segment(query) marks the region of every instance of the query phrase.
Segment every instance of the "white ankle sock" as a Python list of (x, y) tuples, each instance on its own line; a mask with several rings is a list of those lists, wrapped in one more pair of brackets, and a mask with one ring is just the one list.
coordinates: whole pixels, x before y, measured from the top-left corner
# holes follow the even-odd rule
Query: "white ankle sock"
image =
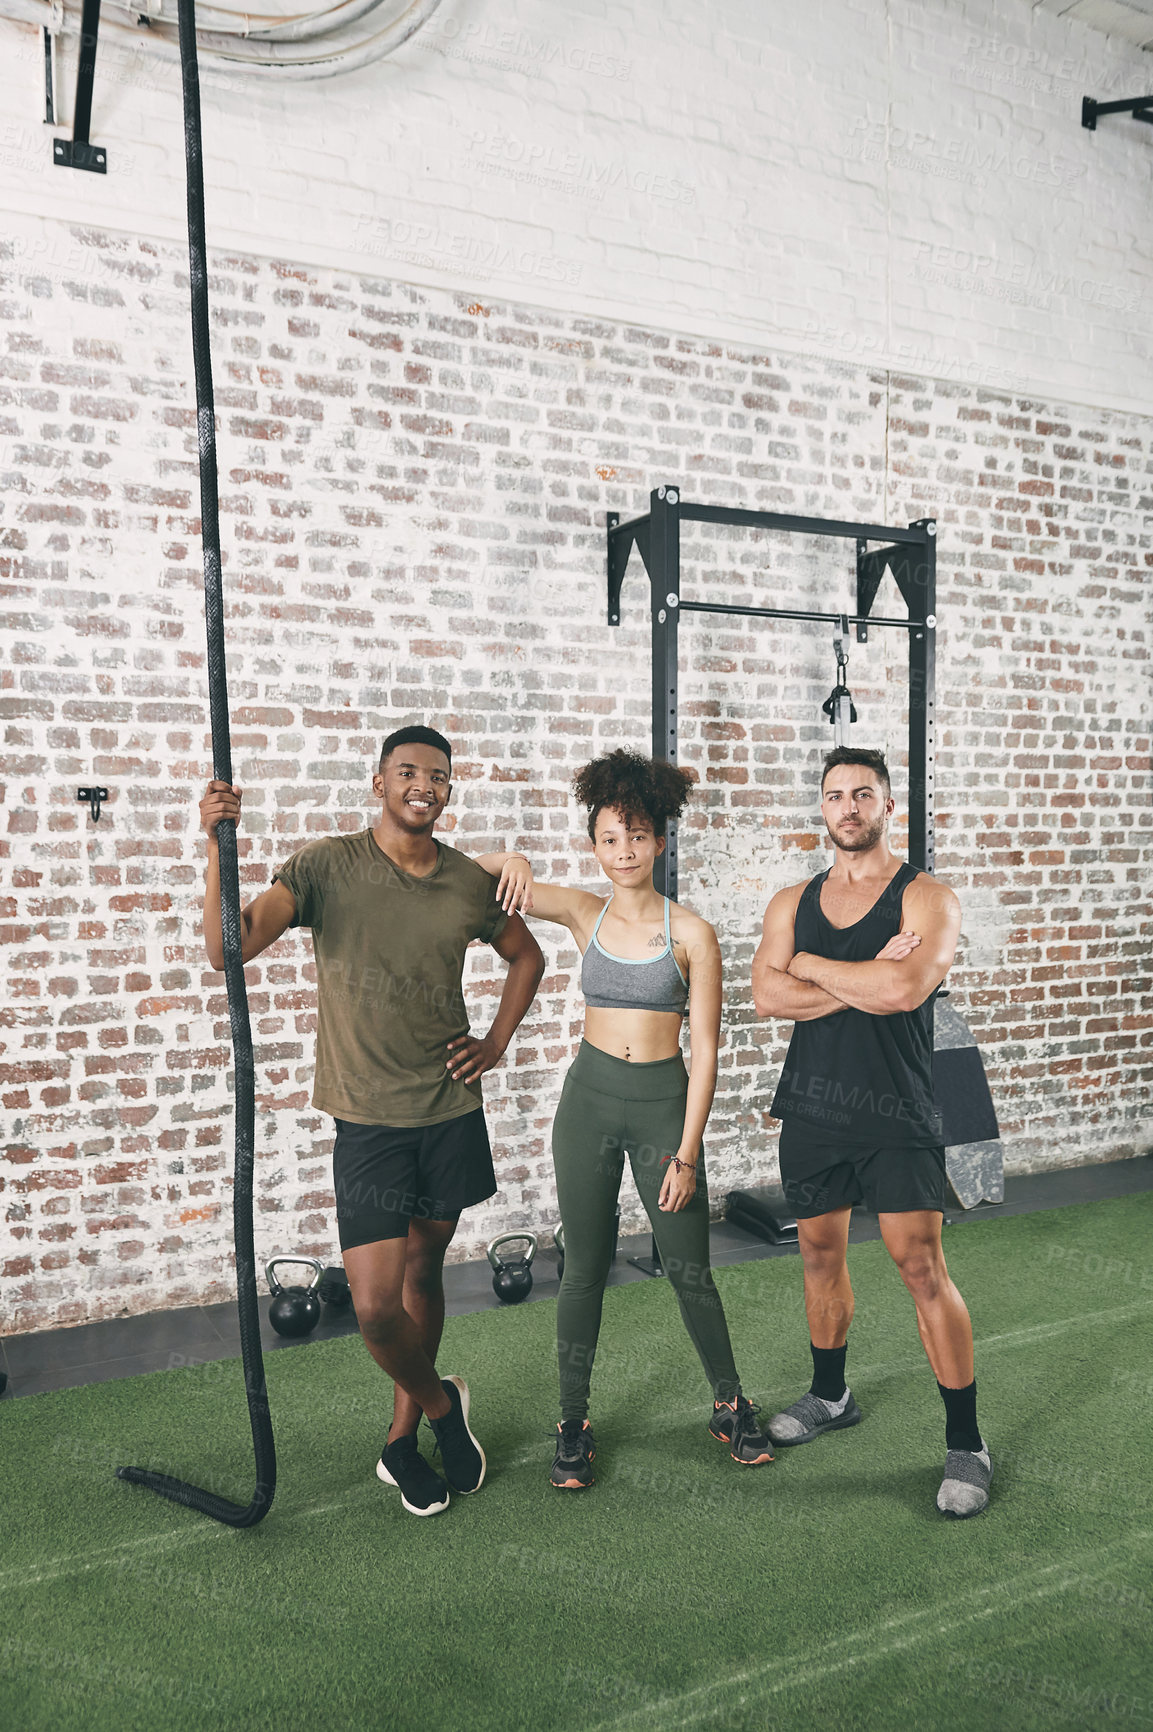
[(834, 1402), (822, 1397), (821, 1399), (832, 1417), (839, 1417), (846, 1409), (851, 1397), (851, 1392), (847, 1386), (843, 1396)]

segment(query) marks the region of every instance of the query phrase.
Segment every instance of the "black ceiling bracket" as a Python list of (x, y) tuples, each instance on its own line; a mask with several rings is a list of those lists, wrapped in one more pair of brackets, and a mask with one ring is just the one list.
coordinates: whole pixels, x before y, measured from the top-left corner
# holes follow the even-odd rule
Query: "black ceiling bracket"
[(91, 145), (90, 139), (91, 111), (101, 0), (83, 0), (79, 59), (74, 110), (73, 139), (55, 139), (53, 149), (54, 160), (57, 165), (103, 174), (107, 173), (107, 153), (104, 147)]
[(1095, 132), (1098, 117), (1115, 113), (1131, 113), (1135, 119), (1153, 124), (1153, 95), (1110, 102), (1099, 102), (1090, 97), (1084, 97), (1082, 103), (1082, 127)]
[(92, 820), (96, 822), (100, 821), (102, 802), (109, 798), (109, 791), (107, 787), (97, 786), (77, 788), (76, 801), (84, 801), (88, 803)]

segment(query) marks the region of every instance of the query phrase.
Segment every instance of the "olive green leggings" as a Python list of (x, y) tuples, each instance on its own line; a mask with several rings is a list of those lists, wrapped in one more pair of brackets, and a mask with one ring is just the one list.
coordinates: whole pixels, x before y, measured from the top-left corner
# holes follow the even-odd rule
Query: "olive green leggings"
[(622, 1060), (583, 1042), (566, 1078), (553, 1127), (553, 1150), (565, 1251), (564, 1273), (558, 1303), (558, 1351), (562, 1419), (587, 1417), (590, 1379), (601, 1322), (603, 1293), (612, 1257), (616, 1205), (626, 1152), (637, 1188), (652, 1225), (662, 1264), (676, 1294), (681, 1315), (717, 1400), (732, 1401), (740, 1390), (727, 1325), (709, 1262), (709, 1212), (702, 1151), (698, 1165), (696, 1195), (681, 1212), (661, 1212), (657, 1202), (667, 1167), (661, 1159), (678, 1151), (684, 1120), (688, 1076), (681, 1056), (642, 1065)]

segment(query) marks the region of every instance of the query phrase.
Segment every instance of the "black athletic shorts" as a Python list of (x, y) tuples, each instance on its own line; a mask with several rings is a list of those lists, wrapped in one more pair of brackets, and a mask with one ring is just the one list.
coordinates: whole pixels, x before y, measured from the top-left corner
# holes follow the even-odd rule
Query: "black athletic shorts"
[(337, 1119), (333, 1166), (338, 1232), (342, 1251), (376, 1241), (407, 1236), (411, 1218), (453, 1222), (463, 1209), (493, 1196), (497, 1189), (484, 1111), (479, 1109), (431, 1126), (401, 1127), (366, 1125)]
[(946, 1169), (943, 1145), (856, 1145), (833, 1140), (787, 1118), (782, 1125), (779, 1150), (781, 1177), (785, 1195), (794, 1217), (806, 1219), (862, 1203), (873, 1213), (900, 1213), (927, 1210), (944, 1212), (946, 1197)]

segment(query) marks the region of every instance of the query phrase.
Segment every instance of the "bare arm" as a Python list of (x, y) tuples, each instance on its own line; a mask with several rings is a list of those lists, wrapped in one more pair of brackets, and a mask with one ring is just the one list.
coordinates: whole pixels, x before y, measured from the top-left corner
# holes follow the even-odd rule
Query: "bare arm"
[[(221, 920), (219, 856), (216, 828), (221, 819), (239, 820), (241, 797), (240, 789), (221, 781), (213, 781), (200, 804), (201, 819), (208, 838), (202, 933), (210, 966), (218, 971), (224, 968), (224, 953)], [(285, 885), (278, 881), (241, 910), (242, 958), (246, 963), (274, 943), (291, 924), (295, 916), (295, 900)]]
[(499, 877), (498, 894), (504, 893), (507, 902), (507, 885), (515, 886), (511, 904), (524, 914), (530, 912), (537, 918), (566, 926), (581, 944), (581, 935), (594, 922), (603, 905), (601, 898), (581, 889), (535, 881), (525, 857), (519, 854), (495, 853), (477, 857), (477, 864), (493, 876)]
[(667, 1164), (658, 1204), (667, 1213), (683, 1209), (695, 1194), (697, 1163), (716, 1085), (722, 1008), (722, 958), (715, 930), (701, 919), (689, 946), (689, 1024), (691, 1043), (691, 1061), (684, 1123), (679, 1146), (673, 1154), (683, 1164), (680, 1169), (671, 1161)]
[(533, 877), (530, 864), (523, 854), (512, 852), (503, 852), (474, 857), (477, 864), (490, 875), (498, 877), (497, 895), (505, 911), (526, 914), (533, 908)]
[(496, 1015), (486, 1035), (482, 1037), (462, 1036), (449, 1043), (446, 1065), (455, 1079), (473, 1082), (498, 1063), (534, 998), (544, 971), (544, 959), (539, 946), (518, 914), (513, 913), (493, 943), (493, 948), (509, 965)]
[(905, 892), (902, 910), (903, 932), (890, 941), (875, 961), (841, 962), (803, 953), (794, 956), (788, 970), (798, 978), (839, 997), (843, 1003), (872, 1014), (889, 1015), (918, 1008), (945, 979), (954, 957), (960, 930), (961, 911), (958, 899), (949, 887), (922, 873)]
[(794, 956), (794, 919), (804, 885), (797, 885), (777, 893), (770, 902), (764, 917), (762, 937), (752, 964), (752, 987), (754, 1004), (759, 1016), (801, 1021), (814, 1020), (846, 1009), (846, 1003), (820, 985), (794, 975), (789, 969)]

